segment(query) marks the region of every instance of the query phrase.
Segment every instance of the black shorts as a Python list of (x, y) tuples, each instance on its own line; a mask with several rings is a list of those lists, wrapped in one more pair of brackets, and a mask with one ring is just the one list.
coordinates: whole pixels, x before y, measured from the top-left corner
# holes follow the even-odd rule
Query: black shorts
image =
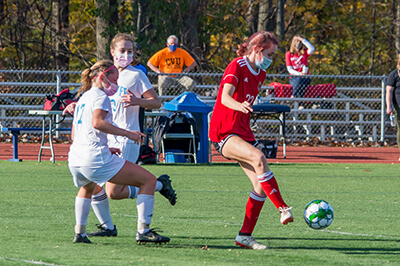
[[(233, 137), (234, 136), (238, 136), (235, 134), (230, 134), (219, 142), (212, 142), (213, 145), (219, 154), (223, 156), (225, 158), (231, 160), (231, 159), (226, 157), (223, 155), (222, 154), (222, 149), (225, 144), (229, 138)], [(254, 146), (255, 146), (259, 143), (255, 140), (256, 141), (246, 141)]]

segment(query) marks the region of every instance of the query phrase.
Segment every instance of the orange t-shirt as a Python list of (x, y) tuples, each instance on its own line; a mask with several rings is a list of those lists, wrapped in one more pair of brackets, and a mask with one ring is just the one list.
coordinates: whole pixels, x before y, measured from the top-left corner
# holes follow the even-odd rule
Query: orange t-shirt
[(168, 46), (153, 55), (149, 60), (150, 63), (159, 68), (161, 72), (166, 73), (181, 73), (183, 70), (183, 66), (187, 67), (191, 65), (194, 61), (194, 60), (187, 51), (183, 50), (185, 49), (178, 48), (173, 53), (169, 51)]

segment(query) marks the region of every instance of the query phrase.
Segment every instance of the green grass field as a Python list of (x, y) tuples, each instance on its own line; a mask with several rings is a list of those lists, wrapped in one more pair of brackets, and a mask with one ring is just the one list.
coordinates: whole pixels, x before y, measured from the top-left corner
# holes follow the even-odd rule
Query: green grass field
[[(295, 222), (286, 226), (280, 225), (278, 212), (267, 199), (253, 235), (259, 242), (268, 245), (268, 250), (248, 250), (235, 246), (234, 239), (243, 221), (245, 206), (252, 185), (237, 164), (191, 165), (154, 165), (145, 167), (156, 175), (169, 174), (178, 195), (178, 203), (171, 207), (166, 199), (157, 193), (152, 227), (160, 227), (171, 240), (167, 245), (137, 245), (134, 238), (137, 220), (135, 200), (110, 201), (111, 214), (118, 229), (118, 238), (90, 238), (94, 244), (73, 244), (74, 228), (74, 201), (77, 191), (73, 184), (66, 162), (45, 162), (39, 163), (31, 161), (16, 163), (0, 161), (0, 214), (1, 220), (0, 265), (127, 265), (131, 264), (154, 265), (248, 265), (319, 265), (400, 264), (399, 188), (400, 184), (398, 165), (368, 164), (276, 164), (270, 166), (277, 179), (285, 201), (293, 207)], [(335, 218), (331, 226), (321, 231), (309, 229), (303, 219), (302, 213), (307, 203), (315, 199), (324, 199), (334, 207)], [(91, 211), (87, 229), (93, 231), (97, 222), (95, 215)]]

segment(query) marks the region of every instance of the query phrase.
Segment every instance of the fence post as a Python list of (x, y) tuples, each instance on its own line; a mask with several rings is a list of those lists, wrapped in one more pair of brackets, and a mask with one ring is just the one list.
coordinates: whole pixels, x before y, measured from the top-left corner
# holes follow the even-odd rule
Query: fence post
[[(62, 89), (61, 88), (61, 70), (58, 70), (56, 76), (56, 94), (58, 94), (60, 93)], [(60, 127), (60, 124), (57, 123), (60, 121), (60, 116), (58, 115), (56, 115), (56, 129), (57, 129)], [(58, 130), (57, 130), (56, 130), (55, 134), (56, 138), (59, 138), (60, 136), (60, 134)]]
[(383, 142), (385, 138), (385, 94), (386, 96), (385, 89), (386, 78), (385, 75), (382, 79), (381, 98), (381, 132), (380, 141), (382, 141)]

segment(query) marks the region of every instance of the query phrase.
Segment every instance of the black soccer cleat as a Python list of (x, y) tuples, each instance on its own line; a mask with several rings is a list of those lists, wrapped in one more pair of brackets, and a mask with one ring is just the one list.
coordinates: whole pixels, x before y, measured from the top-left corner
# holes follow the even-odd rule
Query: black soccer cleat
[(77, 234), (74, 236), (73, 243), (84, 243), (89, 244), (93, 243), (87, 238), (89, 237), (85, 236), (84, 237), (80, 234)]
[(168, 243), (170, 240), (170, 238), (159, 235), (154, 229), (149, 229), (151, 230), (146, 233), (142, 234), (141, 235), (138, 231), (136, 235), (136, 240), (138, 244), (154, 243), (157, 244)]
[(164, 197), (168, 199), (171, 205), (175, 205), (177, 197), (174, 189), (172, 188), (171, 183), (170, 177), (167, 175), (161, 175), (157, 180), (161, 182), (163, 186), (161, 190), (160, 189), (160, 194), (164, 196)]
[(103, 227), (103, 225), (96, 224), (96, 225), (99, 230), (95, 232), (89, 233), (88, 236), (95, 237), (97, 236), (102, 237), (106, 236), (108, 237), (113, 236), (113, 237), (117, 236), (117, 232), (118, 234), (115, 224), (113, 230), (109, 229)]

